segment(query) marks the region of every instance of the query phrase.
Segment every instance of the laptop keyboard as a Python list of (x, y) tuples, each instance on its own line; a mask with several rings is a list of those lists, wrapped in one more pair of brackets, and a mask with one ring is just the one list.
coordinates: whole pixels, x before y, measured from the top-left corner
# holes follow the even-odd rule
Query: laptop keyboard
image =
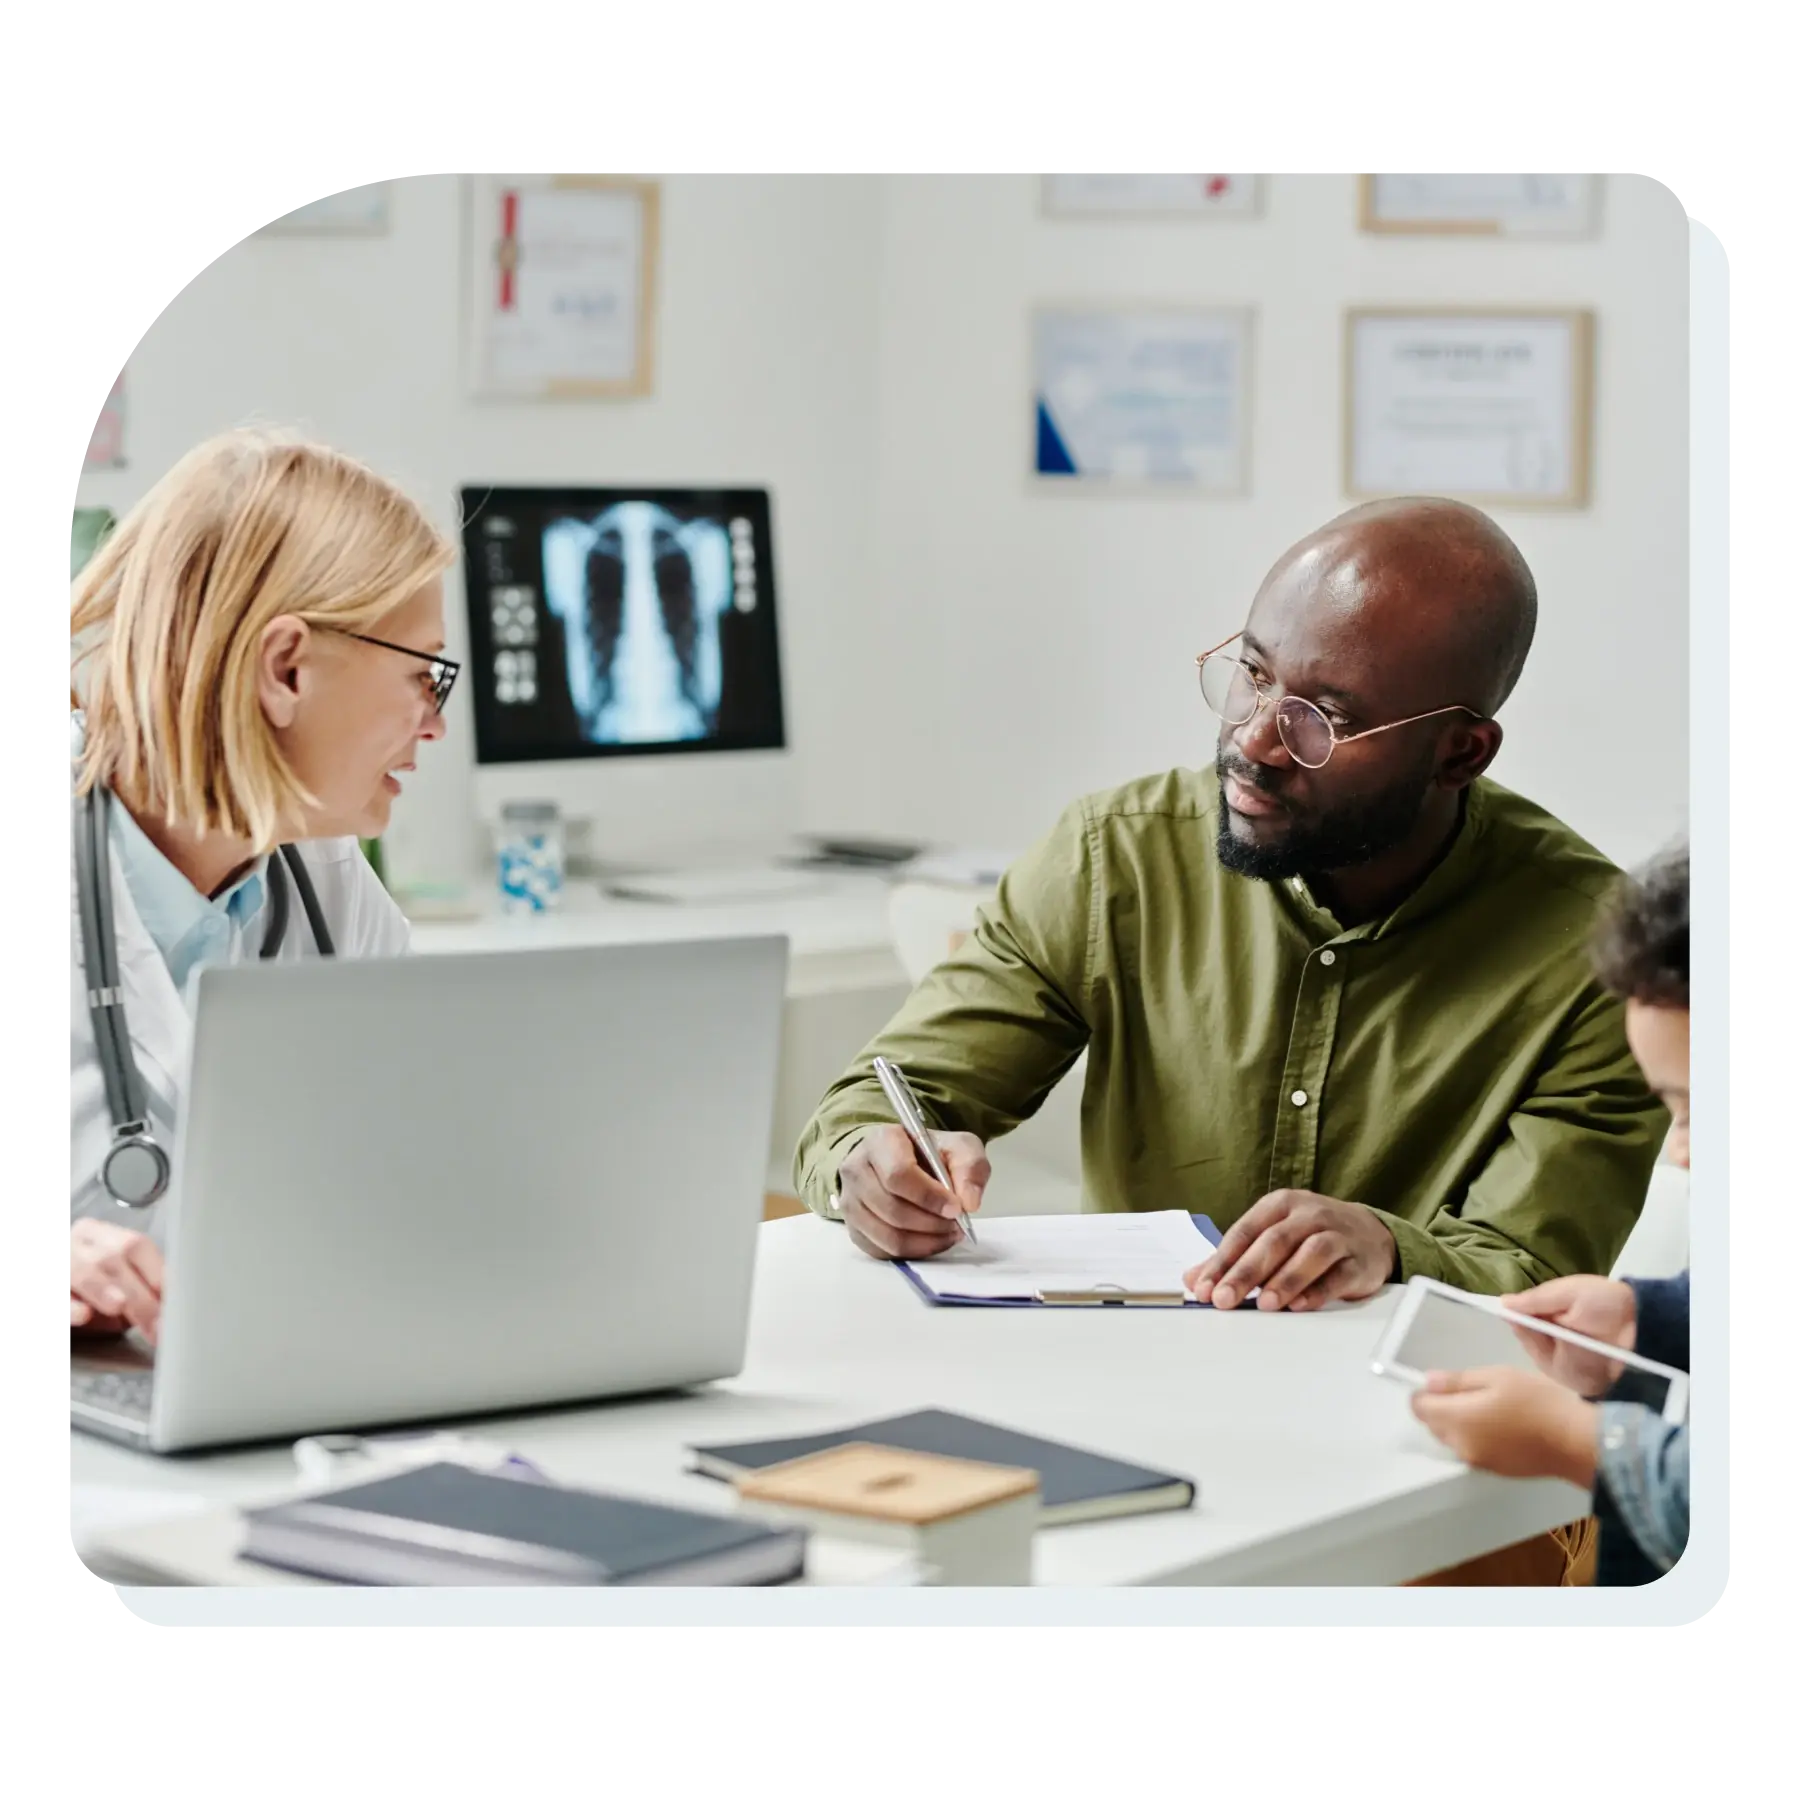
[(153, 1370), (97, 1370), (71, 1371), (71, 1398), (98, 1409), (147, 1423), (150, 1417)]

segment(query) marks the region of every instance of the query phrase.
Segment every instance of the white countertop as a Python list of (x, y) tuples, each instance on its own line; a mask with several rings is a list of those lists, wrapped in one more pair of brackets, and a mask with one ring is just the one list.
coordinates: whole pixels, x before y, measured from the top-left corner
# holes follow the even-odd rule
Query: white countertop
[[(1200, 1486), (1197, 1506), (1185, 1512), (1049, 1529), (1038, 1537), (1037, 1584), (1086, 1586), (1174, 1583), (1385, 1584), (1404, 1581), (1583, 1516), (1588, 1497), (1561, 1482), (1508, 1482), (1467, 1470), (1433, 1442), (1411, 1417), (1404, 1388), (1370, 1373), (1369, 1356), (1398, 1291), (1317, 1314), (931, 1308), (896, 1270), (860, 1256), (839, 1228), (808, 1216), (763, 1226), (747, 1361), (741, 1375), (696, 1393), (467, 1424), (459, 1429), (508, 1445), (557, 1478), (670, 1501), (719, 1506), (727, 1499), (719, 1484), (684, 1472), (688, 1444), (829, 1430), (917, 1407), (941, 1406), (1188, 1477)], [(264, 1498), (291, 1485), (294, 1465), (285, 1448), (156, 1460), (77, 1434), (71, 1439), (74, 1481), (184, 1491), (233, 1502)]]
[(603, 892), (595, 879), (569, 880), (557, 910), (541, 914), (503, 914), (497, 894), (479, 893), (480, 918), (452, 920), (418, 919), (412, 925), (414, 950), (427, 954), (607, 943), (657, 942), (767, 934), (788, 936), (795, 957), (891, 950), (887, 880), (877, 876), (833, 871), (810, 876), (805, 890), (763, 898), (706, 902), (676, 902), (624, 899)]

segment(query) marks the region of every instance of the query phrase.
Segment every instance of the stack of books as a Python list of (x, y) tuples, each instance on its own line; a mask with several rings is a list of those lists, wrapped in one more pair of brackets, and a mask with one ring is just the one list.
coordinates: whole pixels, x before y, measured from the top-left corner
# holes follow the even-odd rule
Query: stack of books
[(370, 1586), (756, 1586), (793, 1582), (805, 1572), (805, 1531), (481, 1472), (447, 1461), (247, 1510), (240, 1556), (250, 1561), (330, 1581)]

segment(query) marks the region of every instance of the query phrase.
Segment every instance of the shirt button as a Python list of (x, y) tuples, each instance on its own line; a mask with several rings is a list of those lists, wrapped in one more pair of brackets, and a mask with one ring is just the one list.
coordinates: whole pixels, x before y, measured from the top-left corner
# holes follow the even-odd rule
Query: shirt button
[(1307, 1104), (1308, 1096), (1304, 1090), (1295, 1090), (1291, 1096), (1292, 1104), (1297, 1107), (1303, 1107)]
[(1327, 949), (1321, 952), (1319, 959), (1322, 965), (1329, 967), (1335, 964), (1336, 958), (1336, 952)]

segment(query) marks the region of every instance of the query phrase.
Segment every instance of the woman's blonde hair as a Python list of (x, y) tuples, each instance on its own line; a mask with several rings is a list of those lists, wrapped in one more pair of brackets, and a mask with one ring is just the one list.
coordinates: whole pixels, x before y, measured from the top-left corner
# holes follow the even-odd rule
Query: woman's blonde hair
[(216, 831), (272, 847), (282, 821), (314, 802), (283, 758), (258, 699), (256, 671), (262, 632), (279, 615), (338, 630), (367, 630), (454, 561), (454, 546), (397, 487), (357, 461), (332, 449), (267, 431), (231, 431), (202, 444), (177, 463), (103, 541), (72, 586), (72, 700), (86, 714), (76, 792), (104, 784), (175, 825), (203, 834)]

